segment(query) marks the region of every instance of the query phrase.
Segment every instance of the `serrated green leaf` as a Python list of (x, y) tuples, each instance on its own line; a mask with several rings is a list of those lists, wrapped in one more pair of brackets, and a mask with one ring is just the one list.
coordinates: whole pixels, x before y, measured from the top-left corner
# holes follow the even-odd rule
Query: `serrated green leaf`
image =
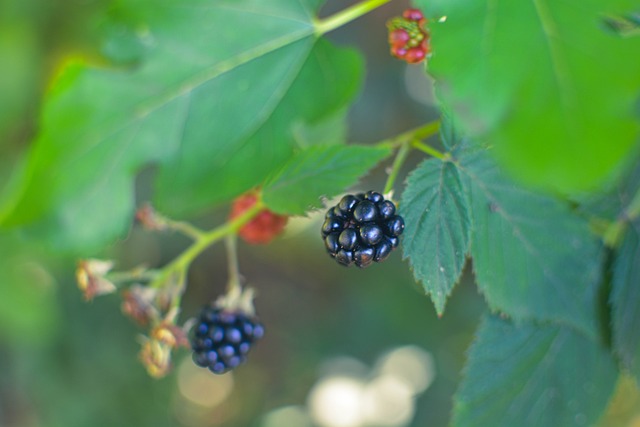
[(130, 23), (134, 22), (145, 47), (139, 66), (126, 70), (95, 69), (79, 63), (68, 65), (48, 94), (39, 136), (30, 155), (27, 180), (0, 214), (0, 221), (7, 225), (34, 223), (33, 231), (47, 233), (47, 238), (61, 248), (97, 246), (125, 231), (133, 211), (133, 180), (136, 172), (147, 164), (160, 163), (157, 203), (166, 213), (183, 215), (226, 200), (258, 184), (290, 158), (296, 143), (291, 132), (294, 124), (315, 122), (341, 108), (357, 89), (361, 64), (358, 56), (349, 50), (334, 48), (314, 35), (313, 10), (317, 1), (275, 0), (266, 3), (253, 0), (192, 0), (168, 1), (134, 0), (119, 2), (116, 9)]
[(593, 188), (603, 183), (636, 142), (639, 128), (635, 108), (640, 87), (639, 37), (621, 37), (604, 30), (603, 18), (637, 8), (637, 2), (622, 0), (603, 1), (591, 0), (510, 2), (489, 0), (472, 1), (417, 0), (430, 18), (432, 55), (427, 69), (436, 79), (438, 93), (445, 106), (453, 111), (458, 122), (471, 138), (495, 145), (495, 155), (507, 169), (520, 178), (538, 186), (568, 192)]
[(597, 291), (601, 275), (602, 258), (600, 245), (584, 220), (575, 215), (560, 201), (523, 188), (505, 176), (485, 150), (468, 150), (460, 156), (458, 165), (466, 181), (472, 208), (472, 253), (477, 283), (492, 309), (501, 311), (517, 319), (531, 319), (546, 320), (572, 326), (592, 337), (596, 337), (598, 329), (595, 320)]
[(590, 426), (596, 423), (604, 411), (612, 394), (618, 374), (610, 354), (603, 348), (570, 328), (554, 325), (537, 325), (533, 323), (514, 324), (494, 316), (488, 316), (483, 322), (470, 351), (463, 381), (455, 397), (453, 427), (477, 427), (481, 426), (502, 427), (567, 427)]
[(628, 229), (622, 246), (617, 250), (613, 268), (611, 299), (612, 313), (612, 330), (614, 350), (619, 357), (624, 367), (632, 372), (640, 385), (640, 332), (640, 231), (637, 224), (632, 224)]
[(320, 196), (332, 197), (341, 193), (385, 157), (389, 156), (391, 152), (389, 148), (383, 148), (353, 145), (349, 146), (332, 146), (315, 146), (300, 152), (295, 156), (273, 177), (265, 185), (263, 191), (263, 199), (269, 209), (277, 213), (293, 215), (302, 215), (310, 209), (320, 206)]
[(446, 301), (459, 279), (470, 244), (470, 222), (469, 202), (457, 167), (451, 161), (443, 161), (434, 158), (423, 162), (409, 176), (400, 206), (400, 212), (405, 221), (406, 231), (403, 241), (404, 258), (408, 258), (415, 278), (422, 284), (426, 293), (430, 294), (439, 315), (443, 314)]

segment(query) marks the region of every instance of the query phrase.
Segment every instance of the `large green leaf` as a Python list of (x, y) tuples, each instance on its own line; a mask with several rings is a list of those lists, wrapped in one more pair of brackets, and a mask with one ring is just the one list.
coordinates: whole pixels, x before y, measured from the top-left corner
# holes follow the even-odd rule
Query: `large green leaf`
[(622, 245), (617, 251), (613, 270), (611, 299), (612, 311), (613, 345), (625, 368), (629, 369), (640, 384), (640, 252), (640, 231), (637, 224), (632, 224), (628, 230)]
[(542, 427), (566, 427), (591, 426), (599, 419), (607, 405), (617, 378), (616, 367), (609, 353), (603, 348), (570, 328), (554, 325), (543, 326), (532, 323), (515, 324), (490, 315), (485, 319), (471, 348), (462, 384), (455, 398), (453, 427)]
[(320, 120), (343, 106), (357, 88), (361, 62), (353, 52), (334, 48), (314, 35), (312, 7), (317, 1), (279, 0), (264, 2), (253, 0), (122, 0), (115, 9), (121, 18), (136, 28), (145, 46), (138, 65), (132, 69), (96, 69), (77, 63), (68, 65), (49, 93), (42, 119), (42, 129), (31, 153), (27, 180), (0, 216), (5, 224), (22, 224), (44, 219), (34, 229), (54, 233), (51, 239), (61, 246), (99, 244), (123, 232), (130, 219), (133, 207), (132, 181), (136, 172), (148, 163), (161, 163), (158, 184), (158, 202), (162, 210), (175, 214), (185, 214), (231, 198), (246, 189), (257, 185), (291, 156), (295, 143), (292, 133), (293, 127)]
[(422, 162), (410, 175), (400, 206), (401, 214), (405, 220), (406, 232), (403, 241), (404, 257), (409, 259), (416, 280), (421, 282), (426, 292), (430, 294), (439, 315), (443, 314), (446, 301), (459, 278), (464, 265), (470, 242), (470, 219), (469, 204), (458, 168), (450, 161), (443, 161), (435, 158)]
[(529, 182), (555, 190), (568, 191), (593, 188), (601, 183), (628, 152), (638, 135), (638, 124), (634, 114), (640, 88), (640, 37), (621, 37), (604, 29), (603, 17), (638, 8), (637, 0), (577, 0), (561, 1), (537, 0), (522, 2), (487, 0), (417, 0), (431, 18), (447, 17), (442, 20), (432, 19), (431, 24), (433, 54), (429, 62), (429, 70), (436, 79), (439, 96), (472, 138), (495, 145), (495, 154), (510, 171)]
[(265, 184), (263, 191), (263, 198), (270, 210), (278, 213), (294, 215), (303, 215), (308, 209), (320, 207), (320, 196), (332, 197), (342, 192), (381, 160), (391, 153), (390, 148), (382, 148), (351, 145), (352, 146), (330, 145), (312, 147), (297, 154), (276, 174)]
[(560, 201), (528, 190), (516, 184), (502, 173), (486, 150), (469, 150), (460, 156), (459, 167), (465, 177), (472, 208), (472, 253), (477, 283), (492, 309), (502, 311), (517, 319), (549, 320), (572, 326), (595, 338), (598, 330), (595, 320), (597, 294), (601, 268), (601, 250), (597, 239), (590, 232), (586, 222), (574, 214)]

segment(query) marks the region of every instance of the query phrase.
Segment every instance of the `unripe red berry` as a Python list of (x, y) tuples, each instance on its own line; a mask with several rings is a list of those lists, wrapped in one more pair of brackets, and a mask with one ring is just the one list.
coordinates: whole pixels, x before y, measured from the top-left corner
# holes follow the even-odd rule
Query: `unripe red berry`
[(408, 63), (412, 64), (421, 62), (425, 58), (426, 54), (426, 52), (420, 47), (416, 47), (408, 49), (404, 57), (404, 60)]
[[(251, 244), (266, 244), (272, 241), (278, 235), (282, 232), (288, 220), (288, 216), (279, 215), (265, 209), (259, 212), (256, 216), (242, 227), (238, 233), (242, 239)], [(256, 203), (258, 197), (253, 193), (248, 193), (237, 198), (233, 203), (230, 215), (230, 219), (236, 218), (249, 209)]]
[(419, 9), (411, 8), (404, 11), (402, 16), (406, 19), (418, 22), (424, 19), (424, 17), (422, 13)]
[(397, 29), (389, 32), (389, 42), (391, 46), (396, 48), (400, 48), (404, 47), (406, 43), (410, 40), (410, 36), (406, 30), (402, 29)]
[(427, 55), (431, 53), (431, 51), (430, 38), (426, 38), (421, 44), (421, 48), (425, 53)]
[(427, 21), (424, 17), (423, 13), (418, 9), (408, 9), (403, 12), (402, 17), (395, 17), (387, 22), (389, 33), (388, 39), (392, 56), (405, 61), (411, 64), (421, 63), (431, 51), (430, 46), (430, 35), (428, 31), (424, 26)]
[(404, 59), (404, 58), (407, 53), (407, 49), (406, 49), (403, 47), (399, 48), (393, 47), (391, 49), (391, 54), (395, 57), (400, 59)]

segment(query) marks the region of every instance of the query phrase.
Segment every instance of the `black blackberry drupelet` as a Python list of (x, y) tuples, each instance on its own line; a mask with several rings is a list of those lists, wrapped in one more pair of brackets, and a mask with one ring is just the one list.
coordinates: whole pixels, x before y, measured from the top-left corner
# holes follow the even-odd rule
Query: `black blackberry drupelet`
[(244, 362), (248, 353), (255, 341), (261, 338), (264, 334), (264, 327), (255, 317), (239, 311), (230, 311), (208, 305), (204, 307), (194, 328), (195, 333), (192, 340), (193, 360), (198, 366), (205, 367), (215, 374), (223, 374), (235, 368)]
[(399, 244), (399, 237), (404, 229), (404, 221), (401, 216), (396, 215), (396, 205), (391, 201), (386, 199), (379, 193), (371, 191), (370, 192), (344, 196), (337, 205), (328, 210), (321, 231), (327, 252), (339, 263), (346, 266), (356, 265), (361, 268), (365, 268), (373, 262), (383, 262)]

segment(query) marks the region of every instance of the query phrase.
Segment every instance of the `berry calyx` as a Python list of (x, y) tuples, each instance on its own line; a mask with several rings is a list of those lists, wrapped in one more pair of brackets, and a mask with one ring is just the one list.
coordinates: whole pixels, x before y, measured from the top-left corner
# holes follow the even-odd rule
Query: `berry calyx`
[(394, 18), (387, 22), (387, 26), (389, 30), (389, 35), (388, 39), (392, 56), (405, 61), (410, 64), (421, 63), (430, 53), (430, 35), (428, 31), (425, 27), (427, 21), (422, 12), (418, 9), (408, 9), (403, 12), (401, 17)]
[(235, 368), (245, 362), (247, 355), (255, 342), (264, 336), (264, 327), (258, 320), (256, 316), (237, 309), (230, 309), (222, 307), (207, 305), (202, 310), (194, 328), (194, 334), (191, 344), (193, 351), (193, 359), (197, 366), (208, 368), (214, 374), (223, 374)]
[(365, 268), (375, 262), (383, 262), (399, 244), (399, 237), (404, 229), (404, 221), (401, 216), (396, 215), (396, 205), (391, 201), (386, 199), (379, 193), (371, 191), (370, 192), (344, 196), (337, 205), (328, 210), (321, 231), (327, 252), (340, 264), (346, 266), (356, 265), (361, 268)]
[[(276, 214), (266, 209), (258, 213), (255, 217), (241, 228), (238, 233), (243, 240), (251, 244), (266, 244), (270, 242), (283, 231), (288, 221), (288, 217)], [(230, 219), (236, 218), (255, 205), (258, 196), (254, 193), (248, 193), (238, 197), (233, 203), (230, 214)]]

